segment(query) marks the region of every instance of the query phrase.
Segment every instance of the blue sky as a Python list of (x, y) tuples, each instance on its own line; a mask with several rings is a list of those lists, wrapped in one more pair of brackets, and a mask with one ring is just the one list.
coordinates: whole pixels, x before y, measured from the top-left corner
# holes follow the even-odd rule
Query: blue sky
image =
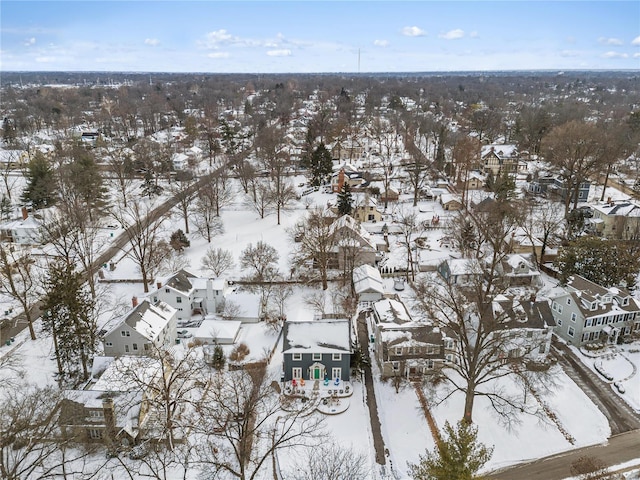
[(230, 73), (235, 72), (285, 73), (296, 72), (366, 72), (551, 69), (640, 69), (640, 1), (381, 1), (255, 1), (109, 1), (4, 1), (0, 2), (0, 70), (45, 71), (157, 71)]

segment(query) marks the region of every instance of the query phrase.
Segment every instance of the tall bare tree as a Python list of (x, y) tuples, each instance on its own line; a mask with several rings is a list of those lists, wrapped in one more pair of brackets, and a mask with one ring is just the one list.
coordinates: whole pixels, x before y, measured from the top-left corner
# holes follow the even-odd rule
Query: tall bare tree
[(19, 303), (27, 322), (31, 339), (35, 340), (36, 336), (33, 324), (34, 318), (33, 308), (38, 298), (38, 287), (40, 283), (38, 268), (34, 261), (26, 252), (4, 245), (0, 245), (0, 292)]

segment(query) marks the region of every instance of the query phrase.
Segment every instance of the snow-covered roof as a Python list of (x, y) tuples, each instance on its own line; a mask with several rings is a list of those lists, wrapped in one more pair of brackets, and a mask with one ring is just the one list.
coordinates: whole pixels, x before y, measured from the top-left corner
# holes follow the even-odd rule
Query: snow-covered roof
[(481, 157), (483, 158), (487, 155), (493, 153), (498, 157), (507, 158), (513, 157), (517, 156), (518, 152), (516, 145), (509, 145), (491, 144), (482, 146), (481, 151)]
[(640, 217), (640, 205), (627, 201), (623, 201), (616, 203), (610, 203), (602, 205), (594, 205), (593, 209), (598, 211), (602, 213), (607, 216), (614, 216), (636, 217)]
[(385, 328), (406, 324), (413, 321), (408, 311), (403, 303), (393, 299), (383, 299), (373, 304), (373, 308), (376, 314), (378, 323), (379, 326)]
[(105, 336), (109, 335), (115, 330), (119, 328), (122, 323), (125, 323), (141, 335), (149, 340), (154, 341), (160, 333), (172, 319), (178, 311), (161, 300), (154, 305), (145, 299), (124, 317), (123, 321), (117, 323)]
[(283, 353), (306, 353), (310, 352), (319, 353), (349, 353), (351, 349), (350, 325), (348, 320), (318, 320), (314, 321), (297, 322), (287, 321), (284, 327), (284, 346)]
[(219, 338), (222, 339), (235, 339), (237, 336), (242, 323), (241, 321), (227, 320), (221, 320), (205, 319), (193, 333), (194, 337), (197, 339), (210, 339), (215, 340)]
[(441, 202), (443, 205), (451, 202), (455, 202), (461, 204), (462, 204), (461, 197), (455, 194), (443, 193), (441, 196)]
[(121, 356), (111, 363), (93, 386), (91, 390), (124, 392), (125, 391), (136, 391), (141, 389), (141, 385), (149, 385), (159, 373), (161, 369), (160, 360), (155, 358), (134, 356)]
[(225, 301), (234, 303), (240, 307), (240, 312), (238, 315), (239, 318), (260, 318), (261, 314), (261, 307), (260, 309), (261, 299), (259, 294), (247, 292), (233, 292), (225, 296)]
[(381, 275), (378, 269), (375, 268), (370, 265), (362, 265), (353, 269), (353, 281), (356, 294), (359, 294), (365, 292), (378, 292), (383, 295), (384, 289)]

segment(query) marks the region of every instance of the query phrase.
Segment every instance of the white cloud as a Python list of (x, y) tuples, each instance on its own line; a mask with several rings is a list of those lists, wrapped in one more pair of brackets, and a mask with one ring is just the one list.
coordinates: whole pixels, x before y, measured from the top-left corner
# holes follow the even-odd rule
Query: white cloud
[(56, 57), (49, 56), (45, 56), (43, 57), (39, 57), (35, 58), (35, 61), (39, 63), (49, 63), (54, 62), (56, 61)]
[(628, 54), (624, 53), (616, 52), (612, 51), (608, 51), (601, 55), (604, 58), (628, 58)]
[(464, 31), (460, 29), (455, 29), (448, 32), (439, 35), (439, 38), (442, 38), (448, 40), (458, 39), (464, 37)]
[(34, 37), (32, 37), (28, 39), (24, 42), (25, 47), (26, 46), (30, 46), (35, 44), (36, 42), (36, 38)]
[(473, 31), (469, 33), (469, 37), (473, 38), (477, 38), (479, 37), (479, 33), (477, 31)]
[(374, 40), (373, 44), (376, 46), (383, 47), (385, 47), (389, 45), (389, 42), (386, 40)]
[(598, 39), (599, 43), (606, 45), (623, 45), (623, 42), (619, 39), (615, 38), (611, 38), (601, 37)]
[(640, 58), (640, 52), (636, 52), (638, 53), (634, 53), (633, 58)]
[(425, 31), (420, 28), (416, 26), (407, 26), (409, 27), (404, 27), (401, 31), (403, 35), (408, 36), (416, 37), (417, 36), (424, 36), (426, 35), (426, 31)]
[(579, 56), (579, 52), (571, 50), (564, 50), (560, 52), (560, 56), (563, 57), (567, 58), (568, 57), (575, 57)]
[(287, 49), (281, 49), (277, 50), (270, 50), (265, 53), (269, 56), (273, 56), (280, 57), (291, 56), (292, 54), (291, 50)]
[(154, 38), (147, 38), (144, 40), (144, 44), (147, 45), (151, 46), (155, 46), (159, 45), (160, 41), (158, 39)]
[(208, 54), (207, 53), (207, 57), (212, 58), (227, 58), (231, 55), (227, 52), (213, 52)]
[(640, 45), (640, 36), (638, 36), (632, 40), (631, 43), (633, 45)]
[[(261, 41), (235, 36), (231, 34), (225, 29), (222, 29), (210, 32), (205, 35), (204, 40), (197, 42), (202, 46), (209, 49), (216, 49), (222, 46), (249, 47), (263, 46), (267, 41)], [(271, 39), (269, 42), (273, 42)]]

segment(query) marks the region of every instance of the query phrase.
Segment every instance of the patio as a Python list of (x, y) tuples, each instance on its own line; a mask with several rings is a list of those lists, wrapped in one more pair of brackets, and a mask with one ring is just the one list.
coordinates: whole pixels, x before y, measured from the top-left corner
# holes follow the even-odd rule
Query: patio
[(299, 408), (303, 408), (308, 409), (310, 414), (314, 409), (326, 414), (338, 414), (347, 410), (350, 403), (349, 397), (353, 394), (353, 389), (350, 382), (343, 381), (339, 379), (332, 380), (314, 380), (294, 379), (285, 383), (283, 391), (283, 408), (286, 410), (295, 410)]

